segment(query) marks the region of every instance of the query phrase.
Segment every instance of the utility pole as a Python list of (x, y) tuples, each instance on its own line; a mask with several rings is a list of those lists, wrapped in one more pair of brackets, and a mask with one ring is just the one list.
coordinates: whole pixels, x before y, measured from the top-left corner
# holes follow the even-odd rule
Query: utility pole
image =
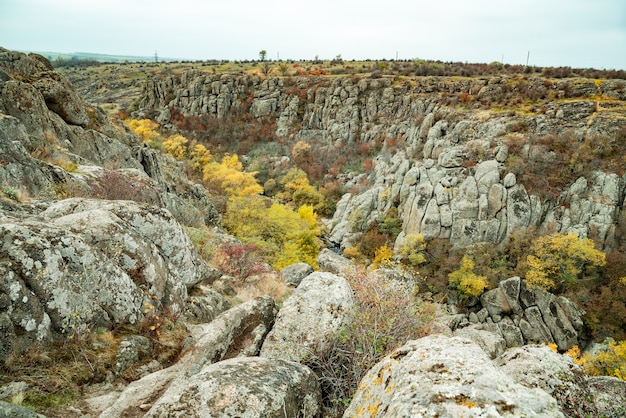
[(157, 63), (158, 61), (158, 55), (156, 50), (155, 49), (154, 58), (154, 62)]
[(527, 54), (526, 67), (528, 67), (530, 53), (530, 49)]

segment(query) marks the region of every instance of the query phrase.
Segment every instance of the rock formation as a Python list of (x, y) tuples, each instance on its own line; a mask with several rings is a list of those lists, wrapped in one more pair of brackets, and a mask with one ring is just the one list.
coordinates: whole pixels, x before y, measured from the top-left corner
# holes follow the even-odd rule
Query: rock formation
[[(252, 101), (248, 111), (255, 117), (270, 115), (277, 119), (277, 136), (292, 135), (294, 140), (317, 141), (323, 145), (319, 152), (336, 153), (344, 146), (383, 143), (387, 139), (401, 139), (404, 146), (386, 154), (385, 146), (374, 160), (374, 169), (369, 173), (367, 186), (346, 195), (338, 204), (332, 222), (331, 241), (344, 247), (350, 246), (350, 238), (359, 233), (359, 226), (350, 219), (358, 212), (361, 225), (367, 225), (395, 206), (404, 222), (397, 244), (408, 234), (421, 233), (428, 239), (448, 238), (459, 248), (476, 242), (501, 243), (517, 229), (537, 228), (540, 234), (575, 231), (581, 236), (593, 238), (602, 249), (614, 247), (615, 221), (623, 209), (626, 179), (613, 173), (597, 171), (561, 190), (558, 199), (546, 199), (528, 192), (526, 185), (517, 182), (514, 174), (505, 170), (509, 154), (505, 139), (520, 137), (519, 128), (525, 136), (562, 135), (567, 132), (579, 140), (588, 135), (608, 135), (625, 128), (623, 108), (612, 104), (610, 100), (625, 100), (624, 80), (605, 80), (598, 85), (577, 79), (554, 81), (537, 78), (518, 80), (504, 77), (461, 79), (418, 77), (409, 81), (391, 77), (354, 79), (276, 78), (263, 79), (254, 76), (212, 75), (191, 70), (180, 76), (155, 77), (146, 84), (142, 100), (143, 108), (161, 113), (160, 123), (168, 123), (169, 108), (174, 108), (186, 115), (214, 115), (221, 118), (226, 112), (242, 110), (247, 99)], [(472, 111), (440, 105), (448, 96), (473, 95), (480, 101), (499, 102), (505, 90), (522, 98), (556, 97), (532, 115)], [(538, 146), (526, 146), (522, 155), (528, 165), (551, 156)], [(355, 188), (357, 183), (348, 181), (345, 189)], [(608, 101), (591, 99), (602, 93)]]

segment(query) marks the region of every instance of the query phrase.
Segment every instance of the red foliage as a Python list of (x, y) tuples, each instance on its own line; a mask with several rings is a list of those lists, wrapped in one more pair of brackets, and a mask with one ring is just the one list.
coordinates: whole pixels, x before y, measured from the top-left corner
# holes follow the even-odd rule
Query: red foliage
[(268, 271), (267, 265), (263, 263), (257, 246), (249, 244), (245, 245), (234, 243), (226, 243), (219, 248), (214, 256), (213, 263), (224, 273), (233, 276), (241, 281), (250, 276), (260, 274)]

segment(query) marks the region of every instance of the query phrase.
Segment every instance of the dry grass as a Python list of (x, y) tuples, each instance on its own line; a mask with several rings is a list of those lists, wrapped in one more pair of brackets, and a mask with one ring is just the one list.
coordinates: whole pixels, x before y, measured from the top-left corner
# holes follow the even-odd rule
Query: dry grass
[(291, 293), (289, 288), (277, 272), (269, 272), (249, 277), (248, 277), (236, 291), (236, 298), (243, 302), (253, 299), (259, 296), (268, 295), (278, 303), (284, 301), (289, 295)]

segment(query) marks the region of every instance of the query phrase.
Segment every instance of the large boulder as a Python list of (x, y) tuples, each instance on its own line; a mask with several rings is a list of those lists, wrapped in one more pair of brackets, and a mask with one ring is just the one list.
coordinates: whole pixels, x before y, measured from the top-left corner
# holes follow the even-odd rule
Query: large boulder
[(286, 267), (280, 271), (281, 276), (285, 282), (289, 285), (297, 287), (305, 277), (314, 272), (313, 267), (306, 263), (300, 262)]
[(350, 260), (331, 250), (324, 247), (320, 252), (318, 256), (317, 261), (321, 271), (328, 272), (335, 274), (341, 274), (349, 270), (353, 265)]
[(278, 310), (273, 300), (268, 295), (251, 300), (227, 310), (209, 323), (193, 326), (193, 332), (195, 341), (193, 349), (185, 360), (187, 367), (186, 373), (191, 374), (195, 373), (204, 365), (239, 356), (253, 356), (258, 355), (266, 335), (272, 327)]
[(494, 365), (486, 354), (475, 342), (462, 338), (433, 335), (418, 340), (410, 341), (386, 357), (373, 367), (362, 380), (344, 417), (378, 417), (382, 416), (405, 417), (413, 416), (432, 417), (457, 417), (506, 416), (563, 417), (554, 398), (540, 388), (529, 388), (517, 383)]
[(169, 388), (146, 414), (145, 418), (170, 417), (238, 417), (242, 418), (291, 417), (303, 415), (309, 417), (319, 416), (321, 412), (321, 392), (317, 377), (309, 368), (298, 363), (281, 360), (255, 357), (241, 357), (223, 361), (206, 366), (196, 374), (188, 378), (183, 387)]
[(114, 324), (137, 323), (147, 315), (167, 310), (175, 314), (183, 312), (188, 288), (203, 280), (208, 271), (205, 262), (200, 259), (185, 232), (167, 211), (129, 201), (108, 201), (77, 199), (68, 199), (52, 204), (40, 215), (21, 219), (5, 217), (0, 224), (0, 303), (3, 309), (0, 348), (0, 359), (12, 349), (20, 351), (34, 341), (46, 341), (56, 333), (80, 334), (97, 327), (109, 328)]
[(581, 367), (574, 362), (571, 356), (558, 354), (545, 345), (528, 345), (523, 347), (511, 348), (493, 362), (503, 372), (517, 382), (529, 388), (541, 388), (557, 400), (560, 410), (567, 416), (598, 416), (596, 408), (592, 399), (591, 392), (587, 384)]
[(334, 336), (348, 321), (354, 302), (352, 291), (346, 279), (330, 273), (316, 272), (306, 277), (284, 303), (278, 314), (274, 326), (268, 335), (261, 349), (261, 356), (295, 361), (299, 361), (311, 354), (320, 354), (329, 348)]

